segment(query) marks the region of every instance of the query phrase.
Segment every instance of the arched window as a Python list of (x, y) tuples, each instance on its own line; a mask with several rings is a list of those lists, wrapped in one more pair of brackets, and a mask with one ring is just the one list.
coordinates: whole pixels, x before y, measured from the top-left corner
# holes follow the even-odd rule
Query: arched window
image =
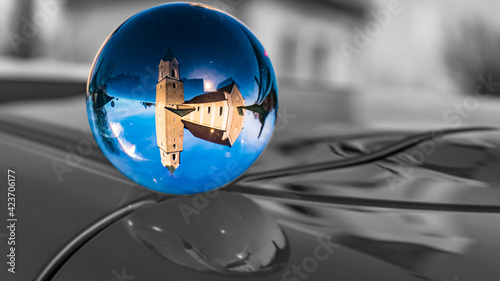
[(212, 113), (211, 112), (211, 107), (208, 107), (208, 114)]
[(223, 115), (223, 107), (222, 106), (220, 107), (219, 116), (221, 116)]
[(172, 158), (175, 162), (176, 158), (176, 154), (173, 154), (172, 157)]
[(176, 144), (173, 144), (173, 148), (176, 149), (177, 148)]
[(198, 105), (197, 110), (198, 111), (200, 111), (200, 107)]
[(173, 121), (176, 122), (176, 117), (174, 117)]
[(163, 79), (163, 71), (161, 71), (161, 76)]
[(172, 77), (176, 77), (176, 73), (175, 69), (172, 69), (171, 75)]
[(174, 83), (173, 86), (173, 88), (177, 88), (177, 83)]

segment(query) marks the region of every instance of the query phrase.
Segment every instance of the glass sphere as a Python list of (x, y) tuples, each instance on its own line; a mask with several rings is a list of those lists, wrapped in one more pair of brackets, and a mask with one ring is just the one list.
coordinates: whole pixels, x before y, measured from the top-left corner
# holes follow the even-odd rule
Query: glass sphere
[(132, 180), (150, 189), (171, 194), (190, 194), (208, 191), (225, 185), (238, 177), (251, 166), (263, 150), (271, 137), (277, 114), (277, 83), (271, 62), (259, 41), (242, 23), (225, 13), (199, 4), (174, 3), (154, 7), (136, 14), (121, 25), (110, 35), (97, 55), (90, 73), (87, 90), (87, 106), (89, 121), (94, 135), (101, 149), (114, 166)]

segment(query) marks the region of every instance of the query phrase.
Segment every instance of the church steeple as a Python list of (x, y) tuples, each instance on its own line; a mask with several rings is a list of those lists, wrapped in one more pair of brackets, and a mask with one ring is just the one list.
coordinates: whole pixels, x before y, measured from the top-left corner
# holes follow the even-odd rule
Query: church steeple
[(161, 60), (159, 66), (159, 77), (158, 81), (160, 81), (165, 78), (173, 79), (176, 80), (180, 80), (180, 69), (179, 71), (180, 66), (170, 46), (165, 55)]
[(183, 114), (187, 114), (186, 110), (178, 107), (185, 102), (184, 95), (184, 88), (182, 80), (180, 80), (180, 67), (178, 62), (173, 53), (170, 46), (164, 57), (160, 59), (159, 68), (159, 78), (156, 87), (155, 117), (156, 121), (157, 146), (159, 147), (161, 155), (161, 163), (173, 174), (180, 164), (180, 152), (183, 151), (183, 136), (184, 126), (181, 119)]
[(172, 51), (170, 45), (169, 48), (162, 60), (167, 62), (168, 61), (172, 61), (175, 57)]

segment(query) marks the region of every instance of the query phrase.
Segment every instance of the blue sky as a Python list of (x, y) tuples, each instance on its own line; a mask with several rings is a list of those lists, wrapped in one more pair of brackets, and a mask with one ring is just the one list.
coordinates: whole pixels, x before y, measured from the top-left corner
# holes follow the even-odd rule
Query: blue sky
[[(260, 72), (272, 71), (272, 66), (263, 48), (254, 36), (241, 24), (229, 16), (221, 16), (218, 12), (200, 7), (193, 7), (186, 4), (172, 4), (159, 6), (143, 12), (131, 18), (115, 31), (97, 57), (95, 65), (103, 65), (97, 74), (94, 68), (90, 79), (107, 78), (123, 74), (127, 74), (139, 77), (139, 85), (133, 88), (128, 88), (120, 84), (107, 83), (108, 95), (118, 98), (114, 100), (114, 107), (109, 103), (105, 105), (110, 136), (120, 151), (118, 155), (107, 151), (100, 137), (95, 137), (104, 153), (119, 170), (138, 183), (155, 190), (169, 193), (184, 194), (205, 191), (207, 184), (214, 188), (225, 184), (234, 179), (251, 166), (264, 148), (271, 136), (275, 121), (275, 109), (268, 115), (262, 135), (258, 137), (261, 124), (251, 111), (245, 112), (244, 128), (231, 148), (196, 138), (186, 128), (184, 134), (184, 150), (180, 156), (180, 165), (173, 175), (161, 163), (159, 150), (156, 144), (155, 115), (155, 106), (147, 108), (141, 105), (142, 101), (155, 102), (156, 86), (159, 62), (170, 46), (181, 66), (181, 76), (188, 79), (199, 78), (216, 85), (231, 77), (238, 85), (247, 105), (251, 105), (257, 100), (259, 89), (254, 77), (259, 77)], [(200, 93), (185, 89), (187, 100)], [(258, 46), (258, 55), (264, 57), (260, 61), (256, 59), (255, 46)], [(89, 102), (89, 114), (93, 115), (93, 108)], [(93, 125), (94, 135), (98, 132)]]
[[(177, 170), (172, 175), (161, 163), (159, 150), (156, 144), (155, 118), (154, 114), (155, 110), (154, 106), (146, 109), (138, 101), (121, 99), (112, 108), (109, 102), (106, 106), (111, 137), (116, 138), (119, 152), (118, 156), (103, 149), (104, 153), (117, 168), (133, 180), (152, 189), (168, 193), (193, 193), (201, 191), (209, 184), (223, 185), (228, 183), (250, 167), (260, 154), (271, 136), (274, 125), (274, 114), (270, 114), (260, 139), (257, 137), (261, 124), (250, 111), (246, 110), (244, 128), (233, 146), (229, 147), (216, 144), (196, 138), (185, 128), (184, 135), (184, 149), (180, 156), (181, 163)], [(235, 164), (228, 165), (228, 161), (234, 161), (237, 165), (236, 171), (228, 170)], [(229, 177), (218, 177), (220, 171)], [(101, 148), (105, 148), (101, 140), (97, 138)], [(215, 182), (214, 176), (219, 179)]]
[[(103, 65), (114, 65), (113, 70), (105, 75), (114, 76), (121, 74), (128, 74), (141, 77), (139, 89), (121, 89), (114, 94), (120, 97), (131, 98), (135, 97), (145, 101), (154, 102), (155, 94), (155, 88), (158, 72), (158, 65), (170, 46), (180, 65), (181, 76), (188, 79), (202, 78), (217, 85), (230, 76), (237, 82), (240, 90), (245, 91), (248, 101), (255, 102), (258, 89), (253, 77), (260, 71), (249, 40), (256, 40), (246, 28), (236, 20), (228, 16), (221, 17), (214, 11), (200, 7), (195, 7), (185, 4), (171, 4), (156, 7), (138, 14), (121, 25), (109, 39), (97, 59), (96, 66), (103, 60)], [(175, 6), (175, 8), (164, 8), (168, 6)], [(192, 98), (186, 95), (186, 99)], [(139, 95), (145, 93), (144, 97)]]

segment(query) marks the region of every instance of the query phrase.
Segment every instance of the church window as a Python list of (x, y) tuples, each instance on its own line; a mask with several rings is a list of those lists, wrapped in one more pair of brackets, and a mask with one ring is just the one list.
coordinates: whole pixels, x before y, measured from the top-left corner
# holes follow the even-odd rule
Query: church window
[(198, 111), (200, 111), (200, 107), (198, 105), (197, 110)]
[(220, 107), (219, 116), (221, 116), (223, 115), (223, 107), (222, 106)]
[(177, 148), (176, 144), (173, 144), (173, 148), (176, 149)]
[(177, 83), (173, 83), (173, 88), (177, 88)]
[(172, 69), (171, 75), (172, 77), (176, 77), (176, 73), (175, 69)]
[(211, 107), (208, 107), (208, 114), (212, 113), (211, 112)]
[(176, 158), (176, 154), (173, 154), (172, 157), (172, 158), (175, 162)]
[(163, 77), (163, 71), (161, 71), (161, 77)]

